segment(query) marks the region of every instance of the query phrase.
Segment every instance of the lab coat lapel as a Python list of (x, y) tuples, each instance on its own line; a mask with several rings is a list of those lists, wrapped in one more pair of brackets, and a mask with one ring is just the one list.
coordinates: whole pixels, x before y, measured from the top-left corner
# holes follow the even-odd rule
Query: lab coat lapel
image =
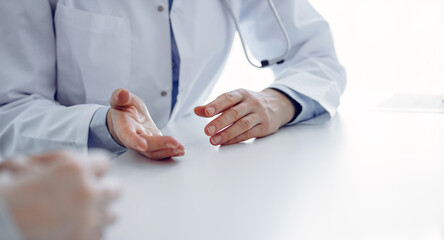
[(213, 87), (229, 53), (234, 33), (234, 31), (228, 21), (225, 9), (219, 0), (191, 0), (184, 2), (181, 0), (174, 0), (171, 16), (172, 25), (181, 58), (181, 63), (178, 101), (170, 119), (172, 122), (176, 118), (188, 113), (192, 113), (192, 109), (198, 104), (203, 104), (208, 97)]

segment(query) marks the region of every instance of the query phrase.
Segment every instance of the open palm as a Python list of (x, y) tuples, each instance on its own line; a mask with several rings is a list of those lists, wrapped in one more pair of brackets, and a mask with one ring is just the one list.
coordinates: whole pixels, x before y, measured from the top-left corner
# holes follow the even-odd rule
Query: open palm
[(107, 122), (109, 130), (114, 139), (120, 144), (128, 148), (138, 152), (152, 159), (163, 159), (176, 156), (184, 156), (184, 147), (177, 141), (173, 138), (168, 136), (162, 136), (162, 134), (153, 121), (145, 105), (141, 99), (127, 90), (123, 89), (116, 89), (112, 95), (110, 102), (111, 108), (108, 113), (107, 118)]

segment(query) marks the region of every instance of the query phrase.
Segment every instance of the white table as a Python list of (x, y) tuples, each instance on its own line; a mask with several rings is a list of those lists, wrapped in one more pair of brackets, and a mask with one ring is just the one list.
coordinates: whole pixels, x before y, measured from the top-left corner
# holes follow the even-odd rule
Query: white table
[(114, 205), (120, 220), (107, 232), (107, 239), (118, 240), (135, 240), (139, 239), (160, 240), (180, 239), (189, 240), (225, 240), (348, 239), (433, 240), (444, 239), (444, 115), (343, 110), (329, 123), (322, 125), (302, 125), (281, 129), (278, 133), (263, 139), (228, 147), (211, 147), (203, 133), (204, 122), (194, 118), (184, 120), (165, 130), (168, 134), (174, 136), (184, 143), (187, 156), (168, 162), (158, 162), (147, 160), (134, 153), (127, 153), (114, 161), (111, 176), (121, 178), (125, 189), (123, 197)]

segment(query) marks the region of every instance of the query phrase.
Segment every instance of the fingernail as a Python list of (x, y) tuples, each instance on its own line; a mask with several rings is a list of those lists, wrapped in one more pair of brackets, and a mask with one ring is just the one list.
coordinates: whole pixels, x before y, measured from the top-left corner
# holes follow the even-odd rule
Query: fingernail
[(174, 150), (175, 155), (176, 154), (180, 154), (181, 155), (185, 153), (181, 150), (179, 149), (178, 149)]
[(219, 136), (216, 136), (212, 138), (212, 142), (214, 145), (218, 145), (221, 141), (222, 137), (218, 135)]
[(213, 135), (215, 133), (216, 129), (216, 127), (214, 126), (209, 126), (207, 129), (208, 133), (211, 135)]
[(170, 143), (168, 143), (167, 142), (166, 147), (171, 149), (178, 148), (176, 146)]
[(208, 109), (207, 107), (207, 112), (209, 115), (213, 115), (215, 112), (215, 108), (213, 107), (209, 107)]

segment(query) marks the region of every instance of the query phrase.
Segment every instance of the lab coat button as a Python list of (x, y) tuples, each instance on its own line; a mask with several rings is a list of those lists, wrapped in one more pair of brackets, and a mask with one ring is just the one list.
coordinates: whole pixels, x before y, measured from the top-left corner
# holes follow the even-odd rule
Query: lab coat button
[(162, 91), (161, 94), (162, 97), (164, 97), (168, 94), (167, 93), (166, 91)]
[(160, 12), (162, 12), (164, 9), (164, 7), (162, 6), (158, 6), (157, 10)]

